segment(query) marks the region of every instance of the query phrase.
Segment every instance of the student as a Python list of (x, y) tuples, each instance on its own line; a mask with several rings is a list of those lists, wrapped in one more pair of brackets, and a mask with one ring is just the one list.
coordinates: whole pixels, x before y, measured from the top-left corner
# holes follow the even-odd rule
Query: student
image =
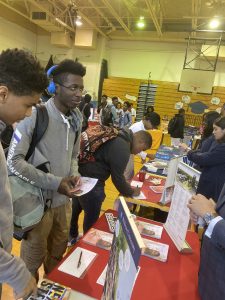
[[(0, 53), (0, 115), (1, 127), (0, 131), (4, 128), (4, 124), (12, 124), (23, 119), (26, 116), (31, 116), (32, 106), (38, 104), (42, 92), (47, 86), (47, 79), (38, 61), (30, 54), (22, 50), (14, 49), (9, 49)], [(0, 142), (0, 230), (0, 299), (1, 297), (1, 284), (5, 282), (13, 287), (16, 299), (23, 298), (27, 298), (30, 294), (36, 290), (36, 282), (29, 272), (26, 268), (24, 262), (20, 259), (10, 254), (12, 246), (13, 226), (13, 215), (12, 200), (9, 186), (7, 168), (4, 153)]]
[[(141, 121), (137, 122), (132, 125), (131, 124), (130, 130), (134, 133), (135, 133), (141, 130), (145, 130), (156, 129), (160, 124), (160, 116), (156, 112), (152, 112), (150, 113), (146, 113)], [(134, 175), (134, 156), (135, 155), (131, 154), (124, 174), (127, 181), (130, 181)], [(147, 156), (149, 155), (145, 152), (143, 151), (139, 153), (139, 154), (143, 162), (144, 161), (145, 161)]]
[(122, 111), (119, 121), (119, 128), (129, 128), (132, 124), (132, 118), (131, 114), (129, 110), (131, 106), (130, 107), (130, 103), (126, 101), (127, 102), (124, 102)]
[(216, 205), (214, 201), (200, 194), (194, 195), (189, 202), (188, 206), (190, 210), (190, 213), (193, 223), (197, 224), (199, 216), (204, 219), (207, 229), (203, 235), (201, 251), (198, 287), (200, 296), (202, 300), (212, 300), (225, 299), (225, 290), (224, 286), (225, 278), (225, 240), (224, 236), (225, 228), (225, 184)]
[(154, 112), (154, 106), (148, 106), (146, 110), (147, 113)]
[(85, 131), (88, 127), (88, 121), (91, 114), (91, 95), (89, 94), (85, 94), (85, 95), (82, 99), (81, 103), (79, 105), (79, 109), (81, 112), (83, 116), (82, 131), (82, 132)]
[[(50, 199), (51, 204), (40, 223), (27, 234), (27, 238), (22, 240), (21, 249), (21, 255), (31, 273), (38, 279), (38, 270), (43, 262), (45, 274), (48, 274), (58, 263), (62, 258), (67, 246), (68, 234), (68, 229), (66, 217), (66, 213), (70, 205), (69, 199), (72, 195), (71, 189), (77, 185), (79, 181), (77, 158), (79, 150), (82, 121), (82, 117), (78, 107), (80, 103), (83, 89), (83, 77), (86, 71), (84, 67), (78, 62), (68, 59), (61, 62), (52, 72), (53, 80), (55, 87), (55, 96), (48, 100), (46, 106), (49, 117), (49, 122), (48, 127), (44, 135), (36, 147), (34, 154), (27, 163), (24, 158), (29, 146), (36, 118), (36, 110), (33, 110), (32, 116), (19, 123), (16, 130), (21, 133), (21, 140), (11, 152), (12, 156), (12, 160), (9, 166), (9, 170), (16, 174), (21, 174), (27, 178), (30, 183), (33, 182), (38, 187), (42, 188), (46, 200)], [(34, 167), (42, 163), (47, 162), (48, 174)]]
[[(225, 117), (221, 117), (216, 119), (213, 125), (213, 135), (215, 136), (208, 139), (209, 146), (203, 144), (202, 148), (199, 150), (190, 150), (187, 145), (181, 143), (180, 147), (187, 152), (187, 156), (189, 160), (200, 166), (202, 171), (198, 185), (197, 189), (197, 193), (203, 194), (206, 198), (212, 198), (217, 202), (225, 180)], [(213, 141), (209, 140), (213, 138)]]
[(102, 203), (105, 198), (105, 194), (104, 190), (105, 182), (111, 174), (112, 181), (119, 193), (125, 196), (130, 197), (139, 195), (140, 189), (136, 187), (131, 187), (126, 181), (123, 174), (131, 153), (136, 154), (143, 150), (148, 150), (151, 146), (152, 140), (150, 134), (142, 130), (134, 134), (129, 130), (123, 130), (117, 137), (101, 145), (95, 154), (95, 162), (80, 163), (79, 168), (80, 175), (99, 179), (96, 186), (88, 193), (80, 197), (73, 197), (73, 208), (70, 231), (70, 237), (75, 242), (78, 236), (78, 219), (82, 210), (84, 210), (84, 218), (83, 229), (84, 233), (87, 232), (98, 219), (100, 212)]
[(112, 123), (114, 127), (118, 127), (119, 125), (119, 116), (117, 114), (117, 109), (116, 111), (117, 106), (118, 102), (119, 104), (118, 97), (115, 96), (113, 97), (112, 98), (111, 112), (112, 116)]
[(129, 104), (131, 105), (130, 110), (131, 114), (134, 119), (136, 118), (136, 110), (137, 109), (133, 108), (133, 103)]
[(184, 133), (185, 117), (184, 119), (185, 114), (185, 110), (181, 108), (181, 110), (180, 108), (177, 115), (176, 113), (172, 120), (171, 119), (168, 125), (168, 133), (170, 134), (171, 138), (171, 145), (176, 147), (180, 144), (184, 137)]

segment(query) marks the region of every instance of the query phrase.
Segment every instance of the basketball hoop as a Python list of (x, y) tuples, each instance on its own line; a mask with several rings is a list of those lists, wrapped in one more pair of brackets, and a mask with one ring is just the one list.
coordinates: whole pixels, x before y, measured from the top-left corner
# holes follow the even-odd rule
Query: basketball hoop
[(193, 85), (192, 88), (192, 94), (197, 94), (197, 93), (199, 86)]

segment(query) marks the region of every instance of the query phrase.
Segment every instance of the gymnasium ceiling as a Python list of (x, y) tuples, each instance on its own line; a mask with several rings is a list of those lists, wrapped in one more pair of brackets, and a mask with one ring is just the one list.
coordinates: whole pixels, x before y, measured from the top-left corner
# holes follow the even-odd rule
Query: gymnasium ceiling
[[(219, 29), (225, 30), (225, 0), (71, 0), (0, 0), (0, 16), (35, 31), (39, 31), (46, 34), (50, 32), (65, 31), (76, 32), (75, 22), (78, 15), (83, 23), (82, 28), (97, 30), (98, 34), (110, 39), (140, 40), (147, 41), (180, 41), (187, 37), (189, 32), (199, 29), (201, 30), (208, 29), (207, 25), (210, 19), (215, 16), (219, 17), (221, 22)], [(136, 23), (140, 16), (144, 17), (147, 26), (141, 30), (137, 30)]]

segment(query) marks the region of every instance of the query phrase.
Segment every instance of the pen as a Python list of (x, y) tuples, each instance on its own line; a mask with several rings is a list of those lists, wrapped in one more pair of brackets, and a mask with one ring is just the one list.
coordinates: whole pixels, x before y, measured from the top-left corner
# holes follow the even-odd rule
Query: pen
[(77, 268), (79, 268), (81, 264), (82, 254), (82, 250), (80, 253), (79, 259), (77, 264)]

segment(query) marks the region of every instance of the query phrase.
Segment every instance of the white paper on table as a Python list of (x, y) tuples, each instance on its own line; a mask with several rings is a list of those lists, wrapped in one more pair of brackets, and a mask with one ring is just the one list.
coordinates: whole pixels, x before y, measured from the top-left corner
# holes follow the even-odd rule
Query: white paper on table
[[(69, 274), (75, 277), (80, 278), (85, 273), (87, 269), (93, 261), (96, 258), (97, 254), (93, 252), (80, 247), (77, 247), (68, 257), (58, 268), (58, 270), (64, 273)], [(81, 250), (82, 252), (82, 254), (80, 267), (77, 267), (80, 256)]]
[[(97, 281), (96, 283), (100, 285), (104, 286), (106, 275), (108, 264), (107, 264), (97, 280)], [(137, 271), (134, 283), (135, 285), (136, 280), (141, 268), (140, 267), (139, 265), (138, 267), (138, 271)]]
[(134, 199), (138, 199), (143, 200), (141, 199), (146, 199), (146, 197), (143, 192), (139, 192), (141, 193), (137, 196), (133, 196), (132, 198)]
[(81, 180), (81, 184), (77, 193), (76, 191), (74, 194), (76, 196), (81, 196), (89, 192), (93, 189), (96, 184), (98, 180), (99, 179), (87, 177), (81, 177), (80, 180)]
[(143, 182), (132, 180), (131, 182), (131, 186), (141, 188), (143, 186)]

